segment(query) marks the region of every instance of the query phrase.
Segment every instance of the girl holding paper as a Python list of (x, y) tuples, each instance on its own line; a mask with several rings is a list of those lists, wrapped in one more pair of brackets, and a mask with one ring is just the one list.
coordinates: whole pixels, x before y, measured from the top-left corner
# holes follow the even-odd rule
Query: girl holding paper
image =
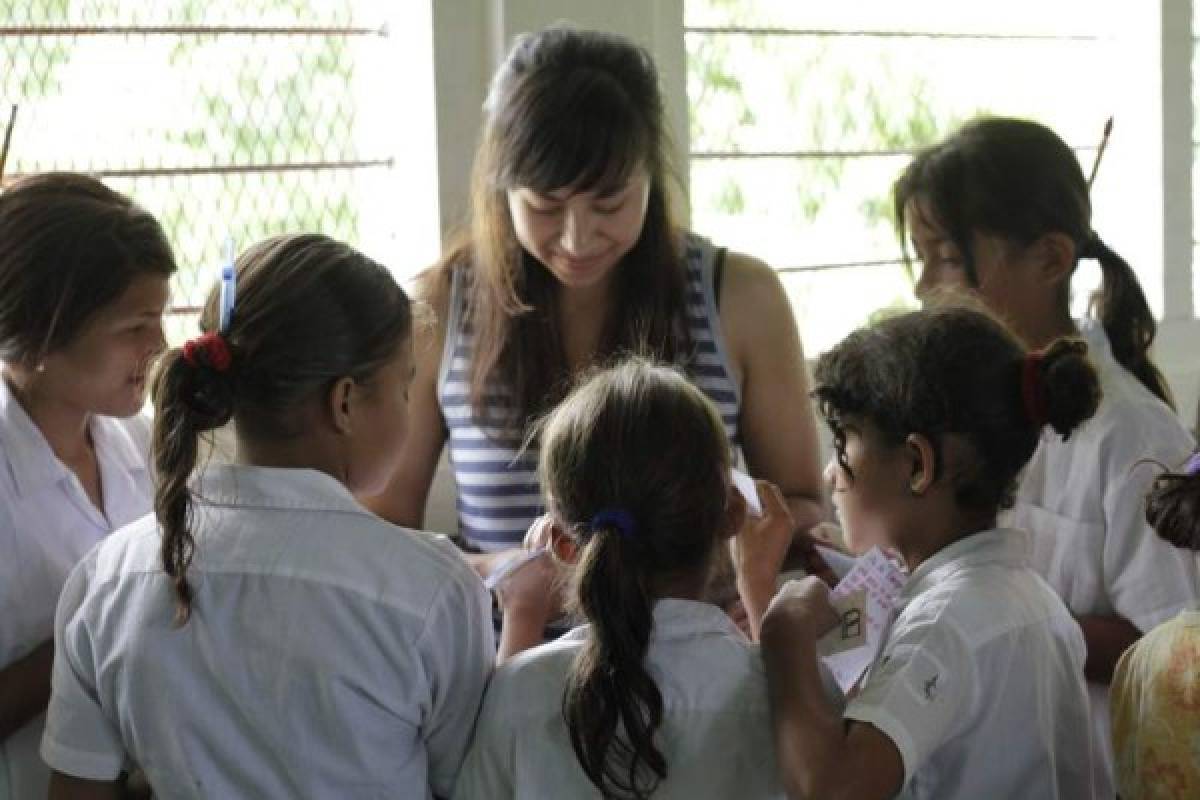
[(997, 528), (997, 514), (1012, 501), (1018, 472), (1032, 456), (1044, 428), (1065, 437), (1094, 412), (1099, 396), (1097, 378), (1080, 340), (1057, 340), (1043, 353), (1028, 353), (1001, 324), (978, 310), (948, 309), (905, 314), (853, 333), (818, 362), (815, 394), (834, 436), (835, 457), (826, 470), (849, 542), (857, 550), (881, 544), (899, 552), (910, 572), (881, 649), (841, 714), (824, 699), (818, 674), (817, 639), (837, 622), (826, 585), (812, 578), (788, 584), (772, 602), (763, 621), (761, 638), (781, 773), (793, 797), (974, 799), (983, 797), (1092, 798), (1088, 711), (1083, 673), (1084, 645), (1080, 630), (1054, 591), (1028, 564), (1024, 533)]

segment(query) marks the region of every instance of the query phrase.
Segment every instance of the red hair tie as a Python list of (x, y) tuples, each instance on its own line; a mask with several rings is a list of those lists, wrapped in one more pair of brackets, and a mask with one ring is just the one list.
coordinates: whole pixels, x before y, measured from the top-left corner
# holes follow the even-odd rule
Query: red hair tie
[(1026, 356), (1023, 364), (1022, 375), (1022, 397), (1026, 413), (1035, 426), (1039, 429), (1048, 423), (1047, 398), (1044, 383), (1042, 379), (1041, 366), (1044, 359), (1044, 353), (1036, 351), (1031, 351)]
[(224, 372), (228, 370), (232, 362), (232, 356), (227, 343), (219, 333), (211, 332), (187, 341), (183, 347), (183, 359), (191, 367), (207, 366), (217, 372)]

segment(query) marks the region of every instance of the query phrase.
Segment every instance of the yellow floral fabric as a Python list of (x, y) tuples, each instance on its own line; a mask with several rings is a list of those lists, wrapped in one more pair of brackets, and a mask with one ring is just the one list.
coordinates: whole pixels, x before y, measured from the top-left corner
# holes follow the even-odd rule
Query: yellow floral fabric
[(1125, 653), (1118, 664), (1111, 688), (1112, 727), (1117, 787), (1122, 800), (1195, 800), (1200, 797), (1200, 612), (1186, 612), (1151, 631)]

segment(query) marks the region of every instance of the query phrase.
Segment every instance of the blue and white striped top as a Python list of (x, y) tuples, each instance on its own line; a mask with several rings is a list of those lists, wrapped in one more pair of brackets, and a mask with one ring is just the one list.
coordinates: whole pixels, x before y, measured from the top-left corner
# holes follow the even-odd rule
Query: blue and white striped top
[[(453, 273), (446, 338), (438, 382), (438, 399), (449, 433), (449, 454), (456, 481), (459, 534), (466, 542), (487, 552), (519, 546), (530, 524), (545, 511), (536, 477), (537, 453), (533, 446), (524, 452), (505, 441), (498, 428), (478, 422), (470, 402), (470, 367), (473, 355), (473, 335), (465, 314), (467, 298), (461, 268)], [(708, 240), (689, 233), (684, 243), (687, 274), (686, 314), (694, 355), (684, 366), (693, 383), (713, 401), (722, 418), (732, 448), (738, 449), (739, 390), (730, 370), (728, 356), (720, 330), (713, 275), (716, 250)]]

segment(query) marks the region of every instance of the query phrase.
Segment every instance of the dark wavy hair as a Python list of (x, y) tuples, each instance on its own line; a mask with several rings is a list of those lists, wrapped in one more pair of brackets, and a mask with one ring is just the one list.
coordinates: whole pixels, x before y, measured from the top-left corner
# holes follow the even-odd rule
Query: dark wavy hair
[[(1200, 464), (1193, 462), (1192, 469), (1165, 470), (1155, 481), (1146, 498), (1146, 519), (1159, 536), (1174, 546), (1194, 551), (1200, 551)], [(1192, 457), (1200, 460), (1200, 452)]]
[[(1149, 355), (1156, 333), (1156, 321), (1136, 276), (1129, 264), (1097, 236), (1091, 226), (1092, 210), (1087, 182), (1073, 151), (1049, 128), (1033, 121), (989, 116), (973, 119), (943, 141), (920, 152), (896, 182), (893, 193), (896, 228), (906, 252), (909, 201), (918, 200), (928, 205), (934, 218), (962, 254), (969, 283), (978, 286), (972, 237), (976, 231), (996, 235), (1025, 247), (1049, 232), (1067, 235), (1075, 244), (1077, 258), (1094, 258), (1102, 267), (1103, 285), (1092, 303), (1110, 342), (1114, 358), (1162, 401), (1174, 406), (1168, 384)], [(1060, 302), (1064, 311), (1069, 306), (1069, 286), (1064, 281)]]
[[(969, 308), (956, 307), (924, 310), (890, 317), (854, 332), (817, 361), (814, 395), (833, 433), (836, 457), (849, 475), (842, 418), (852, 414), (869, 420), (889, 443), (900, 444), (913, 432), (929, 437), (937, 451), (935, 470), (940, 471), (943, 437), (955, 434), (969, 445), (975, 463), (954, 476), (957, 502), (964, 508), (992, 512), (1012, 505), (1018, 473), (1034, 454), (1043, 426), (1032, 418), (1023, 390), (1027, 352), (1013, 334), (989, 313)], [(1048, 347), (1035, 367), (1043, 394), (1047, 425), (1065, 438), (1096, 411), (1101, 395), (1098, 377), (1086, 357), (1086, 343), (1077, 339), (1059, 339)]]
[(639, 353), (669, 363), (688, 353), (689, 337), (684, 323), (686, 283), (681, 234), (673, 199), (677, 182), (657, 72), (649, 52), (622, 36), (558, 25), (519, 37), (493, 79), (485, 107), (484, 127), (474, 166), (469, 224), (440, 264), (438, 278), (447, 286), (453, 269), (465, 269), (469, 318), (476, 346), (470, 370), (470, 397), (477, 416), (520, 439), (528, 423), (554, 405), (571, 385), (558, 313), (558, 283), (554, 276), (518, 243), (508, 207), (507, 190), (525, 187), (544, 192), (570, 187), (582, 192), (618, 185), (641, 167), (649, 176), (649, 199), (641, 235), (616, 270), (617, 297), (602, 337), (597, 361), (607, 361), (616, 354)]
[(50, 353), (70, 344), (96, 312), (118, 299), (138, 275), (148, 274), (168, 277), (176, 271), (175, 258), (164, 231), (153, 216), (93, 177), (74, 173), (58, 172), (33, 175), (17, 181), (0, 192), (0, 360), (36, 365)]

